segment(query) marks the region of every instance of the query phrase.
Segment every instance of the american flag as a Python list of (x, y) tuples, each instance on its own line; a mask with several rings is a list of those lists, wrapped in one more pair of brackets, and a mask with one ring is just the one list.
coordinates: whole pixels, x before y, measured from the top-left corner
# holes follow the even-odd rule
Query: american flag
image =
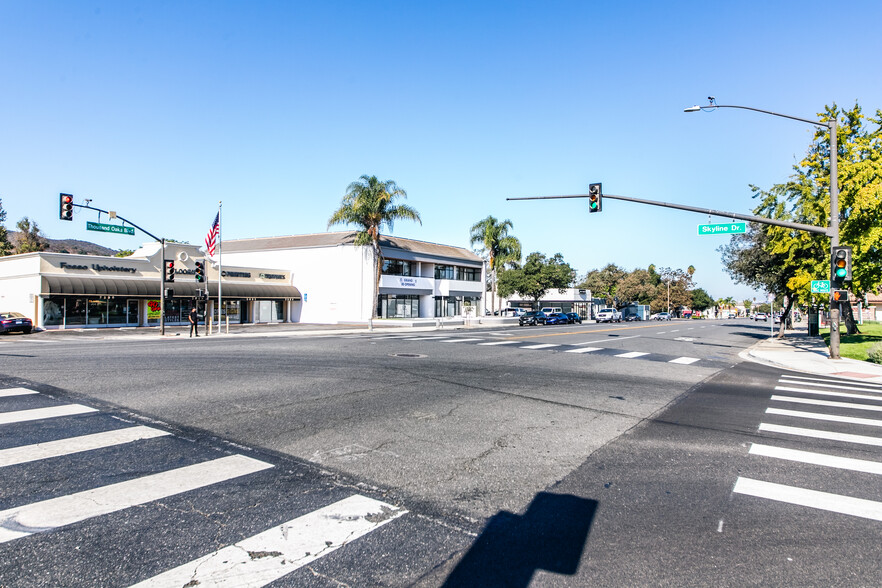
[(217, 237), (219, 230), (219, 212), (215, 218), (211, 227), (206, 237), (205, 241), (207, 252), (209, 256), (214, 256), (217, 241)]

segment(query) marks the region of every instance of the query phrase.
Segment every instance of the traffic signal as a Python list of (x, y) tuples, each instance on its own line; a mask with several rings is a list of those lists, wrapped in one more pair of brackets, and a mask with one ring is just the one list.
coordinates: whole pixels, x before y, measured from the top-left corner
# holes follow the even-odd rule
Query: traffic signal
[(592, 213), (600, 212), (602, 209), (602, 183), (594, 183), (589, 185), (589, 193), (588, 197), (589, 203), (589, 212)]
[(174, 282), (175, 274), (175, 264), (174, 260), (167, 260), (164, 262), (165, 272), (165, 282), (167, 283)]
[(69, 194), (60, 193), (60, 210), (59, 212), (61, 220), (72, 221), (73, 219), (73, 196)]
[(832, 300), (835, 302), (847, 302), (849, 299), (847, 290), (833, 290), (832, 295)]
[(196, 261), (195, 264), (195, 278), (197, 282), (205, 282), (204, 267), (204, 262)]
[(847, 246), (837, 246), (831, 248), (831, 279), (835, 282), (840, 283), (852, 280), (852, 273), (851, 260), (852, 248)]

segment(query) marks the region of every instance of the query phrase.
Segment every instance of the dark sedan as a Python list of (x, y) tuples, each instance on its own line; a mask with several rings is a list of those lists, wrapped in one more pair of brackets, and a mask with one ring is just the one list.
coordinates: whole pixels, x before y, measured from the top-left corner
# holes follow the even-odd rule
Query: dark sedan
[(519, 326), (529, 325), (546, 324), (547, 317), (544, 312), (538, 311), (529, 311), (519, 317)]
[(32, 329), (32, 323), (31, 319), (18, 312), (2, 312), (0, 315), (0, 333), (21, 332), (25, 334), (31, 333)]
[(573, 312), (571, 313), (567, 313), (568, 321), (570, 323), (576, 323), (580, 324), (582, 323), (582, 319), (580, 315), (577, 313)]
[(567, 315), (563, 313), (552, 313), (547, 316), (545, 324), (550, 325), (555, 325), (562, 324), (564, 325), (569, 324), (569, 319)]

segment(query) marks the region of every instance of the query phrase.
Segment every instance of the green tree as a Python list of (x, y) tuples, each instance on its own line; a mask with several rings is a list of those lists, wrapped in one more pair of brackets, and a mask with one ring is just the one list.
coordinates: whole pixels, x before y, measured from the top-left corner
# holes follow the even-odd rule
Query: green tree
[(715, 303), (714, 299), (702, 288), (697, 288), (691, 291), (691, 309), (702, 312), (709, 308), (713, 307)]
[(6, 256), (12, 254), (13, 250), (12, 244), (10, 242), (8, 233), (4, 223), (6, 219), (7, 214), (2, 205), (2, 199), (0, 199), (0, 256)]
[(523, 297), (533, 300), (534, 306), (538, 306), (539, 300), (545, 295), (548, 290), (557, 289), (561, 292), (565, 291), (575, 280), (575, 271), (563, 259), (559, 252), (549, 259), (539, 252), (533, 252), (527, 258), (523, 266), (509, 269), (504, 269), (500, 272), (497, 286), (500, 296), (508, 297), (516, 293)]
[(17, 224), (17, 228), (19, 233), (15, 249), (16, 254), (44, 251), (47, 245), (35, 221), (31, 221), (28, 217), (23, 217)]
[(681, 307), (691, 306), (692, 302), (691, 290), (693, 286), (692, 276), (696, 268), (690, 265), (685, 271), (668, 267), (659, 270), (660, 282), (656, 290), (656, 295), (651, 304), (651, 310), (656, 311), (664, 309), (677, 314)]
[(404, 219), (422, 223), (418, 212), (409, 206), (395, 203), (396, 199), (407, 197), (406, 192), (391, 180), (381, 181), (375, 176), (362, 175), (358, 180), (350, 184), (340, 206), (332, 215), (328, 222), (328, 227), (339, 224), (352, 224), (360, 227), (355, 240), (356, 245), (370, 245), (374, 259), (374, 284), (372, 312), (371, 317), (376, 319), (382, 259), (380, 244), (381, 230), (387, 226), (391, 232), (395, 220)]
[(501, 222), (492, 216), (488, 217), (474, 224), (470, 229), (470, 242), (472, 246), (479, 243), (482, 247), (482, 254), (488, 262), (488, 266), (490, 270), (491, 312), (495, 311), (496, 293), (496, 286), (498, 271), (507, 263), (521, 261), (521, 245), (519, 240), (509, 234), (509, 230), (513, 228), (511, 221), (507, 219)]
[(612, 304), (617, 295), (620, 282), (628, 275), (625, 269), (611, 263), (598, 270), (591, 270), (582, 278), (577, 287), (589, 289), (594, 297), (603, 298), (607, 304)]
[(652, 300), (656, 297), (661, 279), (654, 270), (654, 265), (648, 269), (636, 269), (629, 273), (619, 282), (617, 290), (617, 296), (621, 304), (622, 303), (634, 302), (638, 304), (651, 305)]
[(121, 250), (116, 253), (115, 253), (114, 257), (126, 257), (131, 256), (134, 252), (134, 250)]

